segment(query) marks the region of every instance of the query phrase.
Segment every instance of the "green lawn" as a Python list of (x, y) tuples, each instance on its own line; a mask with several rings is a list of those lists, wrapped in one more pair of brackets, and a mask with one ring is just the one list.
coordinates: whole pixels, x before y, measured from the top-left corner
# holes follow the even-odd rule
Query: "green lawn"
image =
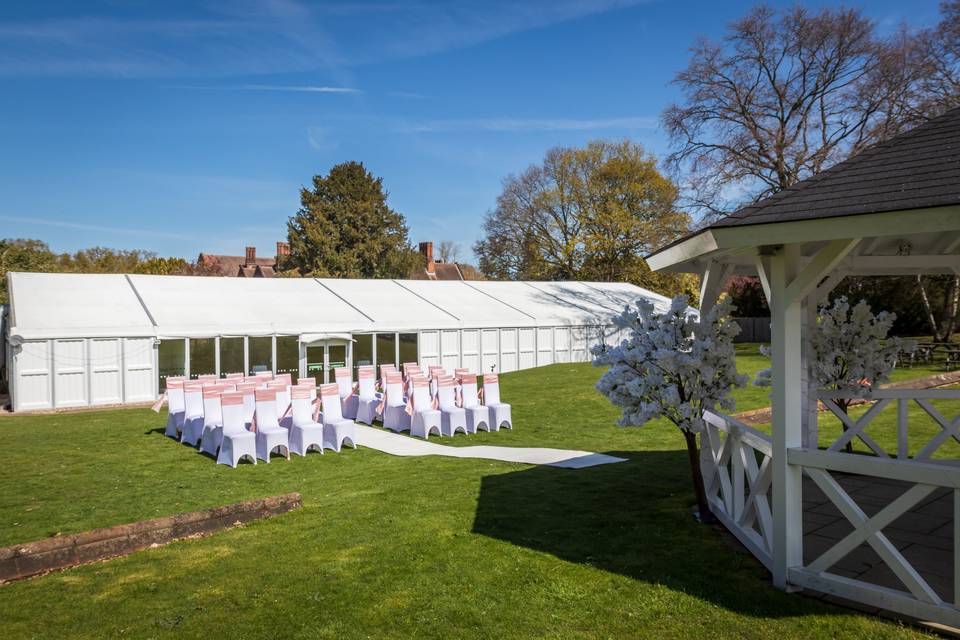
[[(615, 452), (630, 462), (576, 470), (443, 458), (400, 458), (365, 449), (228, 469), (162, 436), (163, 417), (143, 409), (3, 418), (4, 454), (0, 469), (0, 545), (291, 491), (303, 493), (303, 509), (219, 534), (0, 587), (0, 637), (343, 637), (620, 638), (919, 637), (918, 631), (773, 589), (763, 568), (715, 528), (694, 523), (686, 454), (678, 431), (662, 423), (635, 430), (615, 427), (616, 411), (592, 389), (599, 372), (588, 365), (558, 365), (502, 376), (503, 398), (512, 403), (516, 430), (454, 439), (451, 444), (542, 445)], [(769, 390), (752, 387), (739, 391), (739, 410), (765, 406)], [(768, 364), (750, 348), (741, 350), (740, 369), (752, 373)]]

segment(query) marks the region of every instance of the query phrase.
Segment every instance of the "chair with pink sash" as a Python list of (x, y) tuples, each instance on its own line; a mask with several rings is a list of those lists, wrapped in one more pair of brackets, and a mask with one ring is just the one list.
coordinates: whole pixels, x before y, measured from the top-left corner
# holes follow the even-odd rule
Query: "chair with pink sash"
[(268, 388), (255, 390), (256, 408), (256, 454), (259, 459), (269, 463), (271, 452), (282, 448), (284, 456), (289, 460), (289, 446), (288, 431), (280, 426), (277, 419), (276, 388)]
[(180, 442), (196, 447), (201, 436), (204, 422), (203, 403), (203, 384), (198, 381), (185, 381), (184, 386), (184, 420), (181, 433)]
[(280, 378), (267, 383), (267, 388), (276, 390), (276, 401), (278, 424), (287, 430), (291, 425), (292, 421), (290, 414), (291, 410), (290, 395), (290, 387), (288, 383)]
[(315, 421), (312, 397), (316, 390), (314, 386), (298, 385), (291, 388), (291, 425), (289, 433), (290, 450), (298, 455), (305, 456), (308, 450), (313, 449), (322, 454), (324, 441), (324, 428), (322, 424)]
[(343, 417), (341, 411), (341, 403), (338, 386), (333, 382), (332, 384), (325, 384), (320, 387), (320, 393), (323, 409), (323, 446), (339, 452), (344, 442), (349, 442), (352, 448), (356, 449), (355, 438), (355, 422)]
[(197, 376), (196, 380), (202, 382), (217, 382), (220, 378), (215, 374), (202, 374)]
[(168, 417), (165, 431), (165, 435), (178, 440), (179, 435), (182, 430), (185, 416), (184, 383), (183, 377), (168, 377), (166, 380), (166, 392), (168, 408)]
[(429, 372), (430, 394), (433, 399), (437, 396), (439, 378), (446, 375), (444, 367), (440, 365), (429, 365)]
[(274, 376), (273, 372), (269, 371), (254, 372), (254, 377), (262, 381), (266, 381), (273, 380)]
[(217, 464), (226, 464), (235, 468), (241, 459), (247, 457), (256, 465), (256, 435), (246, 430), (244, 422), (244, 397), (242, 392), (226, 392), (220, 398), (223, 422), (222, 435), (222, 441), (217, 458)]
[(455, 368), (454, 373), (454, 378), (458, 385), (461, 383), (463, 376), (471, 374), (469, 368)]
[(490, 412), (490, 426), (493, 431), (498, 431), (502, 427), (512, 429), (511, 412), (511, 405), (500, 402), (500, 393), (498, 375), (495, 373), (488, 373), (483, 375), (484, 397), (484, 403), (488, 408)]
[(407, 431), (411, 429), (411, 416), (407, 411), (407, 405), (404, 397), (402, 376), (398, 373), (392, 372), (387, 374), (382, 413), (384, 427), (396, 432)]
[(335, 381), (338, 386), (341, 401), (342, 413), (345, 418), (352, 420), (356, 418), (357, 412), (357, 398), (354, 394), (351, 368), (345, 367), (334, 369)]
[(441, 416), (441, 435), (452, 437), (458, 430), (468, 434), (465, 409), (457, 407), (455, 393), (455, 383), (453, 377), (443, 376), (438, 381), (438, 406)]
[(215, 386), (203, 389), (204, 422), (200, 440), (200, 451), (215, 457), (221, 444), (223, 427), (221, 401), (222, 390)]
[(243, 381), (245, 375), (241, 372), (233, 372), (231, 373), (225, 373), (223, 377), (225, 380), (229, 380), (237, 383)]
[(475, 434), (480, 429), (490, 432), (490, 409), (486, 406), (480, 404), (478, 397), (477, 376), (473, 374), (461, 374), (461, 406), (466, 414), (467, 432)]
[(434, 409), (429, 390), (429, 383), (423, 376), (412, 377), (412, 416), (410, 422), (410, 434), (427, 439), (432, 431), (438, 435), (442, 435), (441, 426), (441, 411)]
[(358, 368), (358, 386), (357, 405), (355, 420), (364, 424), (372, 425), (378, 413), (377, 408), (379, 402), (376, 395), (375, 382), (375, 375), (373, 366), (362, 366)]
[(237, 392), (242, 394), (243, 403), (243, 416), (245, 428), (252, 429), (254, 423), (256, 406), (255, 399), (255, 391), (259, 385), (257, 382), (245, 382), (237, 385)]
[(280, 381), (284, 382), (288, 386), (292, 386), (293, 384), (292, 378), (292, 374), (288, 373), (275, 374), (274, 379), (276, 381)]

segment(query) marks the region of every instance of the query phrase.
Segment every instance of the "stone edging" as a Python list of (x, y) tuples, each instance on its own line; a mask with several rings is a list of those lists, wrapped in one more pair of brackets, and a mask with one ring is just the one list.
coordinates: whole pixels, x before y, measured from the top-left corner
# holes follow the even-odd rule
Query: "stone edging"
[(212, 533), (251, 521), (288, 512), (301, 506), (301, 495), (295, 492), (283, 495), (247, 501), (225, 506), (93, 530), (76, 534), (56, 537), (0, 548), (0, 582), (10, 581), (109, 558), (127, 555), (135, 551), (168, 543), (182, 538)]

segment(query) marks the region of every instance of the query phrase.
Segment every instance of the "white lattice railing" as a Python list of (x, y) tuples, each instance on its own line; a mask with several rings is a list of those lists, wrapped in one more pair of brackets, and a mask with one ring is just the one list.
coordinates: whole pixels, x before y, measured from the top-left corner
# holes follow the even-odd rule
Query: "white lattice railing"
[(769, 493), (772, 479), (771, 456), (771, 444), (768, 436), (726, 415), (707, 412), (703, 415), (706, 423), (701, 439), (701, 465), (708, 502), (713, 513), (768, 569), (772, 567), (772, 522)]
[[(895, 459), (807, 449), (790, 449), (787, 457), (788, 463), (801, 467), (853, 527), (853, 531), (815, 558), (800, 566), (788, 568), (787, 578), (791, 584), (806, 587), (884, 609), (953, 626), (960, 626), (960, 543), (960, 469), (948, 464)], [(953, 597), (950, 602), (934, 589), (883, 532), (885, 528), (919, 504), (940, 487), (953, 489)], [(835, 473), (860, 475), (904, 482), (905, 489), (899, 496), (871, 516), (867, 515), (837, 480)], [(865, 542), (869, 545), (898, 579), (903, 588), (897, 589), (831, 573), (830, 569)]]
[[(840, 451), (851, 441), (858, 439), (879, 456), (906, 459), (910, 457), (910, 446), (909, 411), (911, 403), (916, 403), (940, 429), (935, 436), (921, 446), (912, 457), (916, 460), (929, 460), (934, 453), (951, 438), (960, 443), (960, 402), (957, 407), (957, 415), (947, 418), (931, 404), (936, 400), (960, 400), (960, 389), (877, 389), (872, 392), (868, 399), (876, 402), (861, 416), (854, 418), (844, 413), (833, 400), (856, 398), (855, 394), (835, 391), (819, 391), (818, 398), (847, 428), (826, 450), (831, 451)], [(891, 455), (867, 433), (867, 429), (877, 416), (891, 403), (897, 403), (897, 451)]]

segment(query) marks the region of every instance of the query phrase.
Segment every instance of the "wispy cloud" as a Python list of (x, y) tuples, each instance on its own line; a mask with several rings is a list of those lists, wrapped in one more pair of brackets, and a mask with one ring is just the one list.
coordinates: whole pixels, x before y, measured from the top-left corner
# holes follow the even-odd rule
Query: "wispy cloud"
[(398, 133), (440, 133), (470, 131), (511, 132), (576, 131), (608, 130), (613, 129), (653, 129), (659, 125), (655, 117), (628, 117), (580, 119), (556, 118), (529, 118), (523, 119), (507, 118), (465, 119), (436, 120), (421, 122), (400, 124), (393, 130)]
[(307, 128), (307, 139), (308, 143), (312, 149), (323, 152), (330, 151), (336, 148), (337, 144), (330, 137), (331, 129), (327, 127), (312, 126)]
[(17, 224), (30, 225), (35, 225), (96, 232), (116, 235), (146, 237), (158, 237), (176, 239), (188, 239), (187, 235), (143, 228), (128, 228), (112, 226), (95, 225), (52, 219), (33, 217), (0, 215), (0, 221)]
[(360, 94), (361, 90), (349, 87), (313, 85), (281, 85), (259, 84), (246, 84), (242, 85), (171, 85), (170, 88), (174, 89), (197, 90), (249, 91), (280, 92), (335, 94)]
[(144, 16), (140, 3), (113, 6), (110, 15), (56, 16), (40, 19), (9, 21), (0, 24), (0, 75), (64, 75), (126, 77), (206, 77), (287, 73), (324, 69), (336, 75), (340, 69), (392, 59), (414, 57), (469, 47), (505, 36), (640, 4), (650, 0), (509, 0), (391, 3), (309, 3), (292, 0), (252, 0), (235, 2), (169, 5), (162, 17)]

